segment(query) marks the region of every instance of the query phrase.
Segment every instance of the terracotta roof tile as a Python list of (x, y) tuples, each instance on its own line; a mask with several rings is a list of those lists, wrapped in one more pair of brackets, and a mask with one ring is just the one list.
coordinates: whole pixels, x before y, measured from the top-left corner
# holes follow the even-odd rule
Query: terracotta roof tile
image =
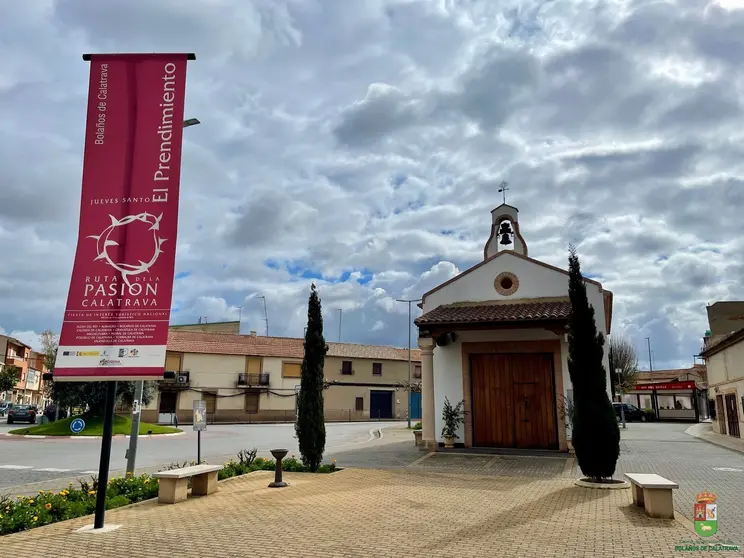
[(520, 301), (488, 301), (472, 303), (457, 303), (438, 306), (415, 320), (416, 325), (447, 324), (537, 321), (548, 320), (564, 320), (570, 316), (571, 308), (570, 300), (566, 297), (554, 299), (527, 299)]
[(648, 371), (638, 372), (636, 375), (636, 383), (640, 384), (687, 380), (688, 373), (691, 381), (697, 378), (703, 381), (707, 381), (707, 369), (706, 365), (697, 364), (690, 368)]
[[(191, 331), (169, 330), (167, 350), (174, 352), (231, 355), (302, 359), (304, 354), (304, 340), (299, 338), (289, 338), (242, 335), (223, 333), (207, 333)], [(386, 360), (408, 360), (408, 349), (381, 346), (339, 343), (328, 343), (329, 349), (327, 356), (331, 357)], [(420, 349), (411, 350), (411, 359), (417, 361), (421, 360)]]

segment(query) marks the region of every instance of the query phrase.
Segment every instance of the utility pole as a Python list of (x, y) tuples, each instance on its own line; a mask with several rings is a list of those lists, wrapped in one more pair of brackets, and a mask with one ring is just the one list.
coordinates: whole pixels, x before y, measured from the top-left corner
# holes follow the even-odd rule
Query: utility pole
[(652, 353), (651, 348), (650, 337), (646, 337), (645, 339), (647, 342), (648, 351), (649, 363), (649, 371), (653, 371)]
[(338, 309), (339, 314), (339, 318), (338, 335), (338, 340), (339, 344), (341, 342), (342, 320), (342, 309)]
[(396, 299), (396, 302), (403, 302), (408, 304), (408, 402), (407, 425), (410, 430), (411, 424), (411, 394), (412, 372), (411, 349), (411, 304), (415, 302), (420, 302), (422, 299)]
[(268, 338), (269, 334), (269, 325), (267, 309), (266, 300), (264, 295), (260, 295), (259, 298), (262, 299), (263, 303), (265, 318), (264, 318), (266, 329), (266, 335)]
[(126, 473), (126, 477), (134, 476), (138, 440), (138, 436), (141, 413), (141, 404), (143, 393), (144, 381), (135, 381), (135, 393), (133, 402), (132, 417), (132, 425), (130, 434), (129, 447), (126, 453), (127, 462)]

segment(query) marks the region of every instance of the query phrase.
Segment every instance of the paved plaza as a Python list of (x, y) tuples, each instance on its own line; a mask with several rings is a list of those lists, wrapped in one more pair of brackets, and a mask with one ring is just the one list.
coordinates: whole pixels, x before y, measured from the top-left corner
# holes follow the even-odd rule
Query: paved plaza
[[(575, 487), (574, 480), (581, 476), (571, 456), (527, 457), (436, 452), (427, 454), (414, 447), (412, 433), (399, 424), (383, 429), (383, 436), (327, 455), (345, 469), (331, 475), (287, 474), (291, 487), (279, 491), (266, 488), (273, 475), (264, 471), (221, 483), (218, 494), (166, 507), (152, 501), (107, 513), (107, 523), (122, 526), (106, 534), (75, 534), (76, 529), (92, 522), (91, 516), (2, 538), (4, 552), (9, 555), (48, 555), (58, 557), (144, 557), (199, 556), (242, 557), (246, 556), (333, 557), (447, 557), (510, 556), (529, 557), (678, 556), (713, 555), (717, 553), (676, 552), (673, 547), (687, 541), (699, 541), (690, 524), (695, 494), (706, 489), (719, 494), (719, 535), (713, 539), (744, 545), (744, 454), (687, 434), (690, 424), (629, 424), (623, 435), (618, 477), (624, 472), (656, 472), (679, 483), (680, 489), (675, 492), (676, 520), (651, 519), (632, 503), (630, 490), (597, 490)], [(708, 425), (696, 425), (703, 433)]]
[(222, 483), (219, 493), (171, 506), (148, 503), (107, 513), (107, 523), (122, 525), (118, 530), (105, 534), (75, 533), (76, 529), (92, 522), (89, 517), (5, 537), (2, 550), (9, 556), (55, 556), (61, 558), (109, 558), (114, 557), (155, 558), (219, 556), (225, 558), (264, 557), (483, 557), (504, 556), (535, 557), (674, 556), (674, 545), (693, 538), (688, 525), (679, 521), (650, 519), (631, 503), (629, 490), (600, 491), (577, 488), (569, 478), (521, 478), (400, 470), (348, 469), (332, 475), (287, 474), (291, 486), (286, 489), (267, 489), (272, 474), (261, 472)]

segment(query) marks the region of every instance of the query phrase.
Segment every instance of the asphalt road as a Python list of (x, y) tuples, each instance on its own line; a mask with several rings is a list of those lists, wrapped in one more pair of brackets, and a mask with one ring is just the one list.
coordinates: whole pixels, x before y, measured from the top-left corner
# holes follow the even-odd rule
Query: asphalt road
[[(0, 422), (0, 493), (5, 493), (23, 485), (97, 474), (101, 443), (101, 439), (29, 438), (5, 435), (7, 431), (18, 427)], [(215, 463), (225, 462), (243, 449), (257, 448), (260, 455), (270, 457), (271, 448), (286, 448), (292, 453), (299, 454), (293, 424), (253, 425), (210, 425), (202, 435), (202, 460)], [(169, 463), (197, 460), (197, 435), (187, 426), (184, 434), (176, 436), (140, 437), (137, 454), (137, 469), (151, 471)], [(327, 438), (325, 455), (328, 461), (334, 458), (334, 453), (349, 451), (363, 447), (373, 439), (372, 431), (379, 428), (405, 426), (397, 422), (364, 422), (360, 423), (331, 423), (326, 426)], [(125, 453), (129, 445), (128, 438), (113, 438), (110, 469), (114, 474), (126, 468)]]

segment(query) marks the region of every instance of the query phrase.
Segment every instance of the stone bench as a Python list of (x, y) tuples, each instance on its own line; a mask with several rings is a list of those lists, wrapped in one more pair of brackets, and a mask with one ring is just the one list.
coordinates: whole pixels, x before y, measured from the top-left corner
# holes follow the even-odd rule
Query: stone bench
[(679, 488), (678, 484), (656, 474), (632, 473), (626, 473), (625, 477), (630, 481), (632, 489), (633, 501), (637, 506), (643, 506), (646, 512), (650, 517), (670, 519), (674, 519), (673, 490)]
[(191, 478), (192, 495), (202, 496), (211, 494), (217, 491), (218, 473), (223, 466), (202, 464), (154, 473), (153, 477), (159, 479), (158, 502), (166, 504), (174, 504), (187, 499), (188, 482)]

